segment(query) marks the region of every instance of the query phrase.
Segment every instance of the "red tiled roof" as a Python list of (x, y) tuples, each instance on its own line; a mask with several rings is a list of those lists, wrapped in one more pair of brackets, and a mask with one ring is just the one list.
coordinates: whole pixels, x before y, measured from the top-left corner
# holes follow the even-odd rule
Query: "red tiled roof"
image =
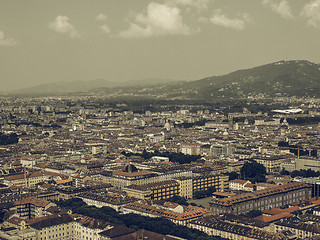
[(42, 199), (41, 199), (34, 197), (28, 197), (30, 198), (23, 199), (19, 201), (15, 201), (14, 203), (16, 206), (19, 205), (30, 204), (40, 207), (45, 207), (47, 205), (51, 203), (52, 202)]

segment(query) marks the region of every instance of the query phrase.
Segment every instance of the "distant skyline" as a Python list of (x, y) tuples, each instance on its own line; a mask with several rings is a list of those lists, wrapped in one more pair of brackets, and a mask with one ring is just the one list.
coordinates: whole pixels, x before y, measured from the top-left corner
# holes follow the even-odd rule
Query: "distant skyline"
[(158, 78), (195, 80), (210, 76), (226, 74), (236, 70), (253, 67), (281, 60), (307, 60), (320, 64), (320, 0), (169, 0), (141, 0), (137, 1), (127, 0), (27, 0), (0, 0), (0, 68), (1, 88), (0, 92), (54, 82), (103, 79), (114, 81), (126, 81), (132, 79)]

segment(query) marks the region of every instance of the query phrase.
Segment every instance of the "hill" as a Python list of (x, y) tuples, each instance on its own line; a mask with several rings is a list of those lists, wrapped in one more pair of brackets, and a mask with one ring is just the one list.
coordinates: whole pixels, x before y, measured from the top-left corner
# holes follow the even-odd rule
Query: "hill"
[(226, 75), (209, 77), (200, 80), (183, 83), (167, 84), (156, 87), (143, 89), (143, 92), (159, 96), (168, 99), (200, 99), (204, 100), (225, 99), (252, 98), (265, 98), (279, 96), (299, 96), (320, 97), (320, 65), (300, 60), (302, 61), (281, 61), (249, 69), (239, 70)]
[(121, 98), (126, 96), (133, 97), (142, 97), (150, 99), (181, 100), (201, 100), (208, 101), (223, 100), (246, 99), (258, 99), (271, 98), (276, 96), (281, 97), (291, 96), (304, 97), (320, 97), (320, 65), (304, 60), (292, 60), (290, 61), (281, 61), (260, 66), (249, 69), (240, 70), (221, 76), (214, 76), (194, 81), (180, 81), (156, 79), (135, 80), (124, 82), (115, 82), (103, 80), (99, 80), (84, 82), (74, 82), (47, 84), (27, 89), (20, 90), (17, 94), (76, 94), (114, 97)]
[(72, 95), (73, 94), (86, 94), (88, 91), (93, 90), (95, 91), (99, 89), (103, 89), (124, 88), (130, 87), (135, 88), (139, 87), (146, 86), (150, 87), (161, 83), (162, 84), (164, 83), (181, 81), (182, 80), (165, 79), (153, 78), (148, 79), (141, 79), (126, 81), (112, 81), (108, 80), (100, 79), (89, 81), (79, 81), (61, 82), (47, 83), (34, 86), (27, 88), (20, 89), (15, 91), (12, 91), (8, 94), (13, 95), (58, 95), (62, 94), (63, 95), (68, 94)]

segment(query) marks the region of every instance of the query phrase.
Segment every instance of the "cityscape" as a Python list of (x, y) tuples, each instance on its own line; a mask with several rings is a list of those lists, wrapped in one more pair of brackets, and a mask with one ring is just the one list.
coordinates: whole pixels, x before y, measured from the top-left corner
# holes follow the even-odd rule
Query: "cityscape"
[[(319, 103), (280, 111), (254, 113), (245, 108), (241, 111), (225, 114), (221, 111), (184, 109), (173, 111), (135, 113), (129, 110), (121, 110), (122, 104), (115, 108), (97, 107), (89, 97), (66, 97), (3, 97), (1, 102), (1, 213), (2, 225), (0, 236), (4, 239), (88, 239), (142, 239), (146, 236), (150, 239), (313, 239), (320, 234), (317, 227), (319, 223), (319, 144)], [(162, 229), (156, 226), (153, 219), (172, 222), (179, 230)], [(146, 217), (135, 221), (129, 220), (137, 215)], [(301, 123), (291, 123), (293, 119), (301, 119)], [(98, 209), (103, 209), (103, 215)]]
[(28, 0), (0, 0), (0, 240), (306, 240), (320, 240), (320, 0), (138, 0), (91, 0)]

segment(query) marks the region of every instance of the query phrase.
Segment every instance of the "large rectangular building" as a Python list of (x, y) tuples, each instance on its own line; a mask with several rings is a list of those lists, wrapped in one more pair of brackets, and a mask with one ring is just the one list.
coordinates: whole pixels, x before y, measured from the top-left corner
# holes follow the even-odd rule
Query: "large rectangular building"
[(293, 202), (302, 201), (311, 198), (311, 186), (307, 184), (301, 183), (292, 183), (285, 185), (258, 191), (250, 193), (240, 194), (232, 197), (221, 199), (215, 199), (210, 202), (212, 212), (215, 214), (226, 213), (240, 214), (245, 213), (252, 210), (264, 210), (276, 207), (280, 207), (284, 206)]

